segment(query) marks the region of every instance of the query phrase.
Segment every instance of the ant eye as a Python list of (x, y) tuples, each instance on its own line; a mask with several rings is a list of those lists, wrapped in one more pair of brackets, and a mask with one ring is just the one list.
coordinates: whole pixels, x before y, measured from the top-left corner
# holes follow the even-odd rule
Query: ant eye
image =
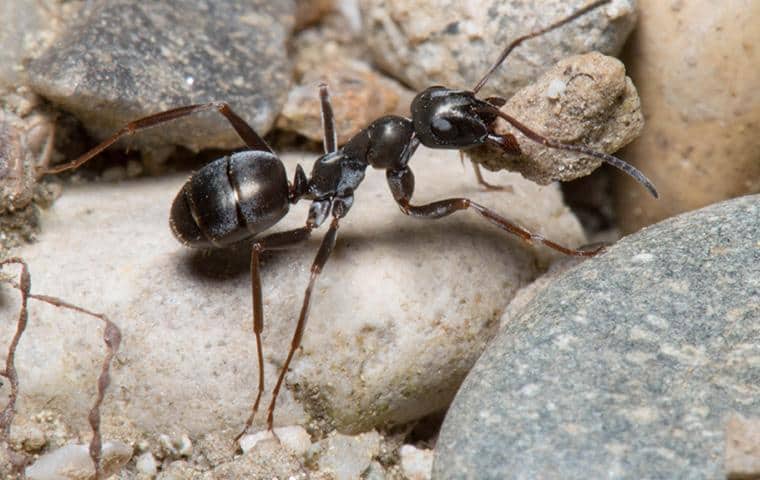
[(453, 140), (457, 138), (459, 133), (457, 129), (454, 124), (445, 118), (441, 117), (433, 117), (431, 124), (431, 130), (435, 136), (442, 140)]

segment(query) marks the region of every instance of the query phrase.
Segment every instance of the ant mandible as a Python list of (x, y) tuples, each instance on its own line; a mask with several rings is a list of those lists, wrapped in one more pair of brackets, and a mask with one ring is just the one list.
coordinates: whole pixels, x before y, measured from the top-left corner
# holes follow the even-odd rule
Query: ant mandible
[[(310, 276), (289, 351), (276, 382), (267, 411), (267, 428), (272, 431), (276, 400), (293, 357), (300, 344), (307, 321), (313, 288), (335, 245), (340, 221), (352, 207), (355, 191), (363, 181), (367, 167), (384, 169), (392, 195), (404, 214), (422, 219), (438, 219), (462, 210), (471, 209), (492, 224), (529, 242), (539, 242), (566, 255), (593, 256), (603, 249), (577, 250), (565, 247), (512, 223), (492, 210), (467, 198), (450, 198), (422, 205), (413, 205), (414, 177), (408, 163), (420, 143), (433, 148), (461, 149), (489, 142), (513, 150), (517, 144), (513, 136), (497, 136), (489, 130), (496, 117), (505, 118), (529, 138), (549, 147), (574, 151), (598, 157), (629, 173), (655, 193), (653, 185), (637, 170), (620, 159), (579, 146), (566, 144), (545, 138), (498, 109), (498, 100), (479, 101), (474, 95), (513, 48), (523, 41), (555, 28), (608, 1), (595, 2), (551, 26), (521, 37), (505, 49), (498, 60), (472, 92), (432, 87), (418, 95), (412, 103), (412, 119), (392, 115), (381, 117), (355, 135), (343, 147), (338, 148), (333, 114), (326, 85), (320, 86), (324, 154), (315, 161), (310, 176), (298, 164), (292, 182), (288, 182), (284, 165), (266, 142), (224, 102), (213, 102), (176, 108), (135, 120), (92, 149), (73, 161), (49, 169), (47, 173), (57, 173), (79, 167), (123, 137), (154, 126), (199, 112), (215, 110), (224, 116), (244, 142), (247, 149), (212, 161), (191, 176), (181, 188), (171, 207), (170, 226), (176, 238), (187, 246), (201, 248), (222, 248), (253, 238), (250, 263), (254, 336), (256, 340), (259, 382), (251, 413), (238, 439), (249, 429), (258, 410), (264, 387), (263, 351), (261, 337), (264, 325), (260, 268), (260, 257), (264, 251), (288, 248), (303, 242), (331, 216), (331, 221), (310, 269)], [(289, 212), (289, 206), (301, 200), (312, 201), (303, 227), (257, 237), (281, 220)]]

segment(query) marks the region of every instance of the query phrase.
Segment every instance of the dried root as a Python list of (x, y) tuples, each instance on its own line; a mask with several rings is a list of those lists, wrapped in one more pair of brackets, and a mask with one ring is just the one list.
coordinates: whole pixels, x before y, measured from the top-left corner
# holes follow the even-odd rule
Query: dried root
[(9, 379), (11, 390), (8, 403), (0, 413), (0, 441), (8, 442), (13, 418), (16, 412), (16, 403), (18, 398), (19, 386), (18, 376), (15, 365), (15, 356), (17, 347), (28, 321), (28, 300), (32, 299), (44, 302), (60, 308), (64, 308), (85, 314), (101, 320), (104, 324), (103, 340), (106, 346), (106, 352), (97, 384), (97, 396), (94, 404), (88, 415), (88, 419), (92, 432), (92, 438), (90, 442), (89, 451), (95, 470), (95, 480), (101, 479), (101, 459), (102, 439), (100, 429), (101, 416), (100, 409), (110, 382), (110, 368), (112, 360), (119, 347), (121, 339), (121, 333), (118, 327), (103, 314), (93, 312), (67, 302), (59, 298), (31, 293), (31, 279), (27, 264), (21, 258), (13, 257), (0, 262), (0, 267), (9, 264), (17, 264), (21, 266), (19, 282), (2, 279), (21, 292), (21, 305), (17, 322), (17, 328), (8, 350), (5, 368), (0, 375)]

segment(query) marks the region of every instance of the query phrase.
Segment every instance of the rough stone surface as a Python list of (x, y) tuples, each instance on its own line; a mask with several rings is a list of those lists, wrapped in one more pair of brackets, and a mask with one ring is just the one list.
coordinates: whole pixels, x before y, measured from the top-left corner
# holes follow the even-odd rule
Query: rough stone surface
[(312, 451), (319, 455), (318, 463), (320, 471), (330, 474), (336, 480), (350, 480), (359, 478), (362, 473), (369, 468), (371, 461), (379, 453), (381, 437), (375, 430), (355, 436), (344, 435), (333, 432), (329, 436), (312, 447)]
[(179, 478), (199, 478), (203, 480), (236, 480), (244, 478), (261, 479), (283, 479), (306, 480), (311, 478), (307, 470), (292, 453), (274, 439), (270, 439), (259, 443), (257, 448), (228, 462), (223, 464), (204, 474), (191, 477), (184, 476)]
[[(30, 81), (34, 90), (65, 110), (75, 114), (95, 138), (104, 139), (128, 122), (145, 115), (180, 106), (211, 101), (226, 101), (262, 135), (269, 129), (285, 98), (290, 80), (290, 70), (286, 56), (285, 44), (293, 24), (294, 5), (292, 1), (257, 1), (227, 0), (222, 2), (177, 0), (158, 2), (119, 0), (91, 2), (80, 12), (81, 24), (72, 25), (59, 42), (29, 66)], [(236, 147), (242, 143), (228, 123), (215, 111), (173, 122), (135, 137), (129, 142), (133, 147), (151, 150), (153, 155), (160, 156), (160, 146), (182, 145), (192, 150), (214, 147)]]
[(752, 416), (760, 410), (760, 225), (760, 196), (748, 196), (677, 217), (625, 238), (604, 254), (570, 270), (543, 291), (497, 336), (468, 376), (449, 411), (438, 440), (433, 478), (724, 478), (725, 428), (732, 415)]
[[(499, 316), (518, 288), (532, 280), (555, 255), (543, 248), (535, 249), (466, 211), (440, 221), (423, 221), (403, 216), (391, 198), (382, 172), (369, 170), (349, 216), (342, 222), (337, 246), (316, 287), (306, 332), (278, 401), (275, 425), (302, 425), (309, 419), (349, 431), (365, 430), (379, 424), (404, 422), (444, 408), (497, 325)], [(39, 241), (13, 252), (29, 261), (33, 291), (57, 296), (90, 309), (106, 313), (122, 329), (123, 341), (112, 371), (113, 380), (103, 408), (104, 436), (126, 425), (145, 435), (186, 434), (192, 439), (211, 431), (233, 438), (248, 414), (257, 381), (254, 338), (251, 329), (249, 258), (247, 250), (207, 253), (185, 249), (171, 236), (167, 220), (170, 203), (185, 178), (179, 177), (71, 187), (44, 217)], [(30, 308), (30, 323), (16, 355), (21, 385), (20, 410), (23, 415), (48, 407), (68, 414), (70, 422), (81, 426), (94, 398), (95, 380), (103, 353), (99, 322), (33, 302)], [(543, 187), (505, 172), (493, 180), (511, 186), (511, 192), (484, 192), (463, 171), (456, 153), (420, 149), (410, 163), (417, 173), (417, 202), (431, 201), (454, 195), (467, 195), (532, 230), (572, 247), (584, 243), (578, 222), (563, 205), (557, 186)], [(287, 352), (311, 265), (323, 228), (304, 247), (265, 256), (262, 267), (265, 322), (263, 339), (266, 364), (264, 406)], [(302, 226), (308, 205), (300, 203), (282, 222), (282, 229)], [(17, 293), (4, 289), (0, 318), (16, 316)], [(288, 172), (300, 161), (308, 167), (314, 156), (283, 155)], [(10, 340), (13, 324), (0, 323), (1, 352)], [(260, 429), (265, 417), (262, 412), (255, 423)]]
[[(636, 89), (625, 73), (625, 66), (617, 59), (595, 52), (563, 59), (538, 79), (512, 96), (502, 110), (544, 136), (567, 143), (584, 145), (605, 153), (613, 153), (632, 141), (642, 132), (644, 122)], [(527, 178), (544, 185), (557, 180), (566, 181), (587, 175), (600, 166), (601, 160), (572, 152), (548, 148), (527, 138), (503, 120), (498, 119), (495, 130), (498, 134), (514, 134), (524, 155), (507, 155), (500, 149), (489, 146), (466, 150), (473, 160), (491, 170), (507, 169), (520, 172)]]
[(0, 103), (2, 107), (0, 111), (0, 250), (31, 240), (37, 231), (38, 223), (38, 213), (34, 203), (44, 205), (57, 196), (57, 192), (47, 184), (38, 182), (39, 172), (54, 155), (53, 136), (55, 130), (51, 117), (41, 112), (34, 112), (34, 106), (25, 106), (27, 99), (19, 96), (15, 100), (5, 96)]
[(331, 104), (333, 108), (339, 145), (343, 144), (377, 118), (390, 113), (401, 113), (407, 115), (414, 94), (397, 82), (374, 71), (366, 64), (360, 61), (337, 60), (327, 64), (323, 64), (317, 69), (307, 72), (297, 86), (291, 90), (278, 120), (278, 126), (285, 129), (295, 131), (313, 140), (321, 142), (323, 138), (318, 84), (325, 81), (330, 89)]
[(52, 43), (81, 6), (81, 1), (62, 2), (55, 0), (43, 0), (31, 2), (24, 0), (4, 0), (0, 5), (0, 43), (3, 47), (0, 51), (0, 92), (5, 88), (13, 88), (25, 82), (25, 65), (28, 60), (38, 55), (44, 48)]
[[(95, 472), (88, 450), (88, 445), (76, 444), (70, 444), (40, 457), (30, 466), (25, 469), (25, 476), (30, 480), (90, 480), (94, 478)], [(120, 470), (132, 457), (132, 449), (127, 445), (117, 442), (107, 442), (103, 444), (101, 465), (103, 470), (103, 478), (107, 478)]]
[[(455, 88), (473, 88), (507, 45), (516, 38), (557, 21), (589, 3), (584, 0), (528, 2), (517, 0), (488, 0), (480, 2), (463, 2), (456, 0), (360, 0), (369, 44), (374, 59), (381, 67), (418, 91), (433, 85), (444, 85)], [(515, 50), (482, 91), (485, 96), (495, 95), (507, 98), (561, 59), (575, 54), (597, 51), (613, 55), (618, 53), (636, 21), (636, 2), (632, 0), (616, 0), (589, 13), (557, 30), (525, 43)]]
[(626, 158), (648, 174), (661, 191), (661, 201), (655, 201), (625, 178), (616, 176), (616, 200), (621, 226), (627, 233), (673, 215), (733, 197), (760, 192), (760, 137), (757, 133), (760, 122), (760, 93), (757, 66), (760, 62), (760, 2), (752, 0), (733, 0), (716, 3), (708, 0), (678, 1), (641, 0), (641, 18), (626, 55), (631, 77), (639, 89), (647, 126), (641, 137), (627, 149)]
[(401, 466), (405, 476), (410, 480), (430, 480), (431, 474), (433, 459), (433, 451), (429, 449), (419, 449), (412, 445), (403, 445), (399, 452)]

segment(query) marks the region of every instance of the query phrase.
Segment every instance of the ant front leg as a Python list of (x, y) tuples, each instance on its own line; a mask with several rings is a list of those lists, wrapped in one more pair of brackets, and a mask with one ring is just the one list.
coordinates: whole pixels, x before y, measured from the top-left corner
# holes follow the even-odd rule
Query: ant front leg
[(141, 118), (127, 124), (113, 135), (75, 160), (47, 169), (44, 173), (54, 174), (79, 167), (125, 136), (133, 135), (138, 131), (203, 111), (216, 110), (225, 117), (249, 149), (274, 153), (267, 143), (239, 116), (224, 102), (210, 102), (210, 103), (190, 105), (161, 112)]
[(467, 198), (450, 198), (418, 206), (409, 204), (414, 191), (414, 177), (412, 171), (408, 167), (401, 170), (387, 170), (386, 175), (390, 189), (402, 212), (407, 215), (418, 218), (429, 219), (438, 219), (452, 214), (458, 211), (471, 209), (491, 223), (501, 229), (517, 236), (529, 243), (537, 242), (567, 255), (587, 257), (594, 256), (603, 251), (604, 246), (593, 250), (577, 250), (566, 247), (545, 238), (539, 234), (535, 234), (509, 221), (495, 212)]

